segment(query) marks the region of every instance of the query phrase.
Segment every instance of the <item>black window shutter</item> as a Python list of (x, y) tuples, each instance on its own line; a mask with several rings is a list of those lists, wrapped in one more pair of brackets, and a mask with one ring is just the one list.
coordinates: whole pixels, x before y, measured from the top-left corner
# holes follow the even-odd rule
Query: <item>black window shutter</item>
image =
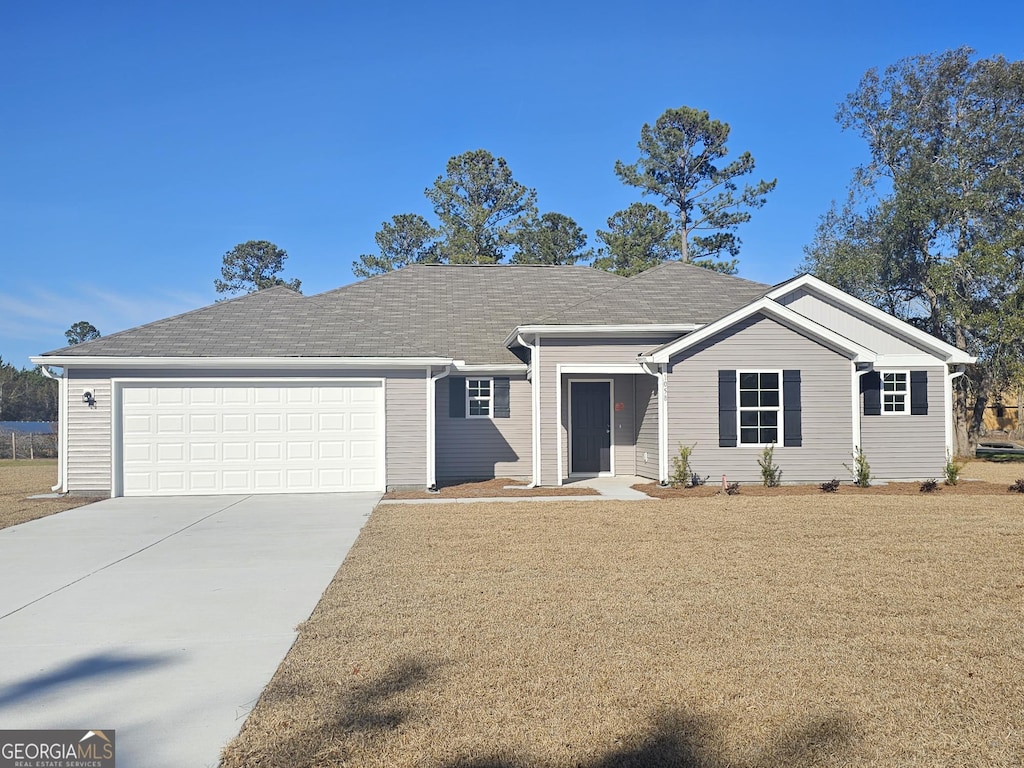
[(466, 377), (449, 377), (449, 417), (454, 418), (465, 418), (466, 414)]
[(495, 377), (493, 380), (493, 416), (496, 418), (510, 418), (510, 381), (508, 377)]
[(738, 442), (737, 425), (736, 370), (718, 370), (719, 427), (719, 447), (736, 447)]
[(863, 394), (864, 406), (863, 412), (865, 416), (881, 415), (881, 375), (876, 371), (872, 371), (861, 376), (861, 383), (860, 387)]
[(910, 388), (911, 410), (912, 415), (928, 415), (928, 375), (927, 371), (910, 371)]
[(801, 384), (801, 372), (797, 370), (783, 370), (783, 377), (784, 436), (784, 446), (795, 447), (802, 447)]

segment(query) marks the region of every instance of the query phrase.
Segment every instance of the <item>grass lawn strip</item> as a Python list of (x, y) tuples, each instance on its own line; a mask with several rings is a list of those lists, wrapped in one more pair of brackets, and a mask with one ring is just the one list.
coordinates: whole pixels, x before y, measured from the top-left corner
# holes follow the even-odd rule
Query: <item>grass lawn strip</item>
[(54, 499), (28, 499), (29, 496), (48, 493), (56, 481), (56, 460), (0, 460), (0, 529), (8, 527), (86, 504), (95, 499), (67, 496)]
[(988, 497), (978, 506), (944, 493), (899, 498), (821, 494), (780, 498), (742, 496), (640, 503), (512, 505), (500, 504), (378, 508), (242, 730), (225, 752), (223, 766), (441, 766), (445, 768), (665, 766), (1009, 766), (1024, 762), (1024, 573), (1024, 500), (1012, 494)]

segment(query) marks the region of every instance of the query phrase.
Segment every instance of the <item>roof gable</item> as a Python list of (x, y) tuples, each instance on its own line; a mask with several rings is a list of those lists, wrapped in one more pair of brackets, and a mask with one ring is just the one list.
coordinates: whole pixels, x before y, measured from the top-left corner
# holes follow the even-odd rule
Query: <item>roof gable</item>
[(801, 291), (822, 297), (831, 305), (913, 346), (948, 363), (961, 364), (976, 363), (976, 358), (949, 344), (809, 274), (802, 274), (773, 288), (766, 296), (778, 302)]

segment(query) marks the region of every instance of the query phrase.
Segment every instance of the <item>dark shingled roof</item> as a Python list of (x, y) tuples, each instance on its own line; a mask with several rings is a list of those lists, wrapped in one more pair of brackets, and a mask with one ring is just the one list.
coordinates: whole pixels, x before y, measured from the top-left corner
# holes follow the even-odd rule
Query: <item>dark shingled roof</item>
[(448, 357), (478, 364), (520, 362), (502, 343), (515, 326), (533, 324), (707, 323), (763, 295), (769, 287), (688, 265), (669, 262), (628, 280), (590, 267), (510, 265), (415, 265), (308, 298), (280, 286), (45, 354), (49, 355), (135, 357)]
[(544, 319), (545, 325), (577, 324), (581, 325), (641, 323), (664, 324), (692, 323), (707, 324), (763, 296), (771, 287), (704, 268), (678, 262), (666, 262), (614, 286), (609, 290), (553, 313)]

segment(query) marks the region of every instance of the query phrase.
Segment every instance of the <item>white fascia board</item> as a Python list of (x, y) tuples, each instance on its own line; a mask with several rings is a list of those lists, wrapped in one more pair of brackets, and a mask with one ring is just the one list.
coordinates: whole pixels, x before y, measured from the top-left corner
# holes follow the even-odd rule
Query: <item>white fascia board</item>
[(958, 364), (972, 364), (977, 362), (977, 358), (857, 298), (809, 274), (805, 274), (780, 285), (768, 293), (766, 297), (776, 300), (801, 288), (808, 288), (824, 295), (849, 309), (854, 313), (864, 316), (887, 331), (934, 352), (941, 357), (943, 362)]
[(420, 368), (433, 365), (438, 366), (449, 365), (455, 362), (450, 358), (433, 357), (413, 358), (378, 357), (147, 357), (87, 356), (38, 356), (29, 358), (34, 364), (61, 367), (91, 368), (152, 369), (197, 368), (204, 369), (219, 368), (254, 369), (311, 369), (348, 367), (357, 368)]
[(528, 365), (525, 363), (513, 364), (467, 364), (461, 361), (454, 361), (453, 370), (460, 373), (487, 373), (499, 375), (518, 374), (525, 374), (528, 370)]
[(824, 345), (847, 356), (855, 362), (874, 362), (877, 356), (874, 352), (833, 331), (766, 297), (764, 297), (682, 338), (661, 346), (646, 355), (639, 356), (640, 361), (667, 364), (672, 356), (715, 335), (720, 332), (756, 314), (761, 313), (802, 334), (813, 338)]
[(562, 373), (573, 374), (647, 374), (647, 372), (639, 362), (637, 363), (629, 363), (607, 364), (598, 363), (588, 364), (562, 364), (558, 366)]
[(677, 323), (673, 324), (620, 324), (598, 325), (531, 325), (517, 326), (506, 338), (504, 343), (507, 348), (516, 342), (518, 336), (534, 336), (541, 334), (548, 336), (621, 336), (672, 333), (685, 333), (694, 331), (702, 327), (700, 324), (688, 323)]
[(909, 354), (879, 354), (874, 364), (874, 369), (893, 368), (906, 368), (943, 367), (947, 365), (946, 361), (930, 354), (924, 353), (919, 355)]

